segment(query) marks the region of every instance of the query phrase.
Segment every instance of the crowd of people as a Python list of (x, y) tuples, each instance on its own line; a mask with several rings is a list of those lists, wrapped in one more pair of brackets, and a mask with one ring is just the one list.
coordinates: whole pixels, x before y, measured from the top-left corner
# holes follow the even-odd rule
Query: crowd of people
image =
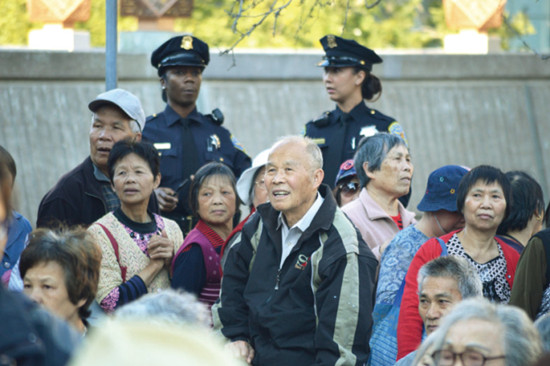
[(92, 117), (89, 132), (90, 156), (61, 178), (39, 203), (36, 229), (10, 205), (17, 169), (11, 154), (0, 145), (0, 325), (0, 365), (188, 364), (193, 365), (443, 365), (545, 365), (550, 351), (550, 205), (545, 209), (542, 187), (525, 171), (502, 172), (498, 167), (447, 165), (434, 169), (428, 177), (414, 177), (427, 185), (415, 213), (409, 205), (414, 168), (405, 133), (398, 122), (365, 104), (381, 95), (381, 81), (370, 71), (383, 60), (373, 51), (355, 42), (332, 35), (322, 37), (324, 86), (337, 108), (306, 124), (304, 136), (282, 136), (252, 160), (232, 133), (223, 126), (223, 115), (218, 109), (203, 115), (196, 108), (204, 68), (209, 64), (209, 45), (188, 34), (171, 38), (152, 52), (151, 63), (158, 73), (165, 110), (146, 118), (139, 99), (127, 90), (117, 88), (100, 94), (88, 104)]

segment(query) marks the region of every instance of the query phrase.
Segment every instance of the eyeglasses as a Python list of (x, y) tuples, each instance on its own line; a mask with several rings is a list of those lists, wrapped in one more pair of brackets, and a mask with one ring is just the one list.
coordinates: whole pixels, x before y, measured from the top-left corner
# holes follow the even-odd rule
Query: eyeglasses
[(346, 183), (343, 183), (338, 186), (339, 190), (342, 194), (350, 196), (356, 194), (359, 188), (359, 184), (355, 182), (350, 182)]
[(258, 187), (264, 190), (266, 190), (267, 189), (265, 183), (265, 182), (262, 178), (262, 180), (255, 181), (254, 184)]
[(450, 366), (454, 365), (457, 357), (459, 357), (461, 361), (464, 366), (481, 366), (485, 365), (486, 361), (506, 358), (505, 355), (490, 357), (485, 356), (479, 352), (471, 350), (467, 350), (460, 353), (456, 353), (450, 350), (438, 350), (433, 352), (432, 356), (437, 366)]

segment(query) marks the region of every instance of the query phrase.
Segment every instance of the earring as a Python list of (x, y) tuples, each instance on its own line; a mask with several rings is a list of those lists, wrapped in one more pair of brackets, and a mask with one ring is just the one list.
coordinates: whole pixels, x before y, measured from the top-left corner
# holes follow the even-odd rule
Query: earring
[(162, 90), (165, 90), (167, 88), (164, 86), (162, 86)]

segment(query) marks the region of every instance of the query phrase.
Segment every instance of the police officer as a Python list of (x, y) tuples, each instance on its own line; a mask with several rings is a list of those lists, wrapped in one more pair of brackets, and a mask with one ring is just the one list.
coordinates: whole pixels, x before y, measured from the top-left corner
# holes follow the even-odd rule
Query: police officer
[(356, 148), (363, 137), (367, 137), (379, 132), (388, 132), (399, 135), (406, 141), (403, 129), (395, 120), (366, 105), (365, 100), (372, 100), (382, 92), (381, 82), (375, 75), (371, 74), (373, 64), (381, 63), (382, 59), (372, 50), (359, 44), (353, 40), (349, 40), (333, 35), (327, 35), (320, 40), (325, 52), (323, 60), (317, 65), (325, 69), (323, 80), (330, 99), (338, 103), (335, 110), (323, 113), (319, 118), (306, 124), (305, 135), (313, 139), (320, 147), (323, 155), (325, 176), (323, 182), (333, 187), (340, 164), (347, 159), (353, 159)]
[(211, 115), (203, 115), (196, 110), (196, 102), (200, 89), (203, 71), (210, 59), (208, 45), (199, 39), (190, 35), (172, 37), (153, 52), (151, 58), (152, 65), (158, 69), (163, 99), (167, 104), (163, 112), (148, 117), (143, 132), (144, 139), (153, 142), (160, 154), (162, 175), (160, 187), (155, 191), (162, 214), (178, 222), (185, 234), (192, 227), (191, 212), (188, 202), (188, 194), (191, 177), (201, 166), (210, 161), (223, 162), (231, 168), (237, 178), (251, 165), (251, 160), (242, 147), (226, 128), (222, 127), (223, 116), (217, 108)]

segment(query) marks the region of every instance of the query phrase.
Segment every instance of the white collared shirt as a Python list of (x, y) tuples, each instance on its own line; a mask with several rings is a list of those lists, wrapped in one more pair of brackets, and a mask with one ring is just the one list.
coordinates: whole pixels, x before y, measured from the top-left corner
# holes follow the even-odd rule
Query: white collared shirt
[(317, 198), (306, 213), (293, 227), (289, 228), (285, 220), (282, 211), (279, 215), (278, 220), (278, 228), (281, 228), (282, 246), (282, 254), (279, 268), (282, 268), (284, 262), (300, 238), (304, 231), (306, 231), (325, 199), (317, 192)]

